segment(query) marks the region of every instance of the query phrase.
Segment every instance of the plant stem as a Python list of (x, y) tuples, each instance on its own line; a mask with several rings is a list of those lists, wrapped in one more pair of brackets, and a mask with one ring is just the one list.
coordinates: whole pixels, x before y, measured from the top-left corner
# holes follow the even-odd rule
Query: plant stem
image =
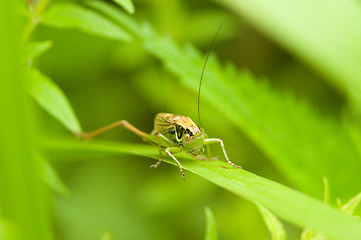
[(49, 0), (40, 0), (36, 5), (35, 9), (33, 10), (31, 5), (29, 5), (30, 18), (29, 19), (28, 23), (27, 23), (22, 35), (21, 39), (21, 43), (22, 45), (26, 43), (30, 37), (32, 33), (36, 27), (39, 23), (41, 19), (41, 17), (44, 11), (47, 7), (49, 3)]

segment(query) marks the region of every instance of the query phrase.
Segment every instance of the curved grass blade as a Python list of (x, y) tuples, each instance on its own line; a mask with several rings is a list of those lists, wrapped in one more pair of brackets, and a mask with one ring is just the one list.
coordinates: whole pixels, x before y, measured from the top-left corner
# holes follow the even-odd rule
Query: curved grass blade
[(212, 210), (208, 207), (205, 208), (206, 220), (206, 225), (205, 240), (218, 240), (217, 231), (217, 227), (216, 223)]
[(286, 234), (282, 224), (273, 213), (272, 213), (266, 208), (259, 204), (256, 204), (272, 236), (272, 240), (286, 240)]
[[(310, 227), (320, 231), (335, 239), (357, 239), (361, 234), (361, 221), (346, 215), (319, 201), (304, 194), (272, 181), (243, 170), (231, 168), (228, 164), (222, 161), (197, 161), (189, 157), (186, 153), (181, 153), (176, 155), (181, 162), (184, 169), (194, 173), (221, 187), (230, 191), (237, 195), (249, 200), (258, 202), (280, 217), (297, 225), (303, 228)], [(73, 159), (85, 158), (99, 154), (99, 155), (130, 154), (149, 157), (155, 159), (159, 159), (159, 153), (157, 148), (142, 144), (136, 144), (92, 141), (94, 142), (85, 142), (73, 140), (54, 140), (48, 139), (40, 145), (49, 155), (56, 158)], [(174, 165), (176, 164), (171, 160), (167, 158), (163, 160)]]

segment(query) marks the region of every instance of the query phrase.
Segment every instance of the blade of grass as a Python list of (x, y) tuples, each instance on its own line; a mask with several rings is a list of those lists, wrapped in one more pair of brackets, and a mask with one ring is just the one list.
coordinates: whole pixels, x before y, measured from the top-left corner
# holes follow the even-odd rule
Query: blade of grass
[(50, 114), (58, 120), (67, 128), (72, 132), (76, 134), (80, 133), (81, 129), (80, 125), (70, 104), (67, 98), (60, 88), (46, 76), (41, 73), (37, 70), (32, 68), (28, 68), (25, 72), (26, 83), (28, 91), (37, 102)]
[[(255, 201), (269, 209), (282, 218), (304, 228), (309, 227), (319, 230), (331, 237), (335, 239), (357, 239), (361, 234), (361, 221), (346, 215), (315, 199), (277, 183), (258, 176), (243, 170), (231, 168), (227, 163), (220, 161), (197, 161), (191, 158), (186, 154), (181, 153), (176, 155), (185, 169), (198, 175), (217, 185), (251, 201)], [(130, 154), (150, 157), (154, 159), (158, 159), (159, 155), (158, 149), (150, 145), (92, 141), (94, 142), (85, 142), (73, 140), (63, 140), (59, 139), (55, 140), (48, 139), (42, 143), (42, 147), (50, 156), (58, 158), (64, 157), (66, 162), (71, 158), (79, 158), (84, 155), (84, 158), (97, 152), (102, 155), (107, 154)], [(166, 162), (176, 165), (173, 161), (166, 158)]]
[(45, 13), (42, 19), (42, 23), (49, 26), (59, 28), (76, 28), (88, 33), (97, 35), (103, 37), (128, 42), (132, 40), (132, 36), (118, 26), (113, 23), (95, 12), (78, 5), (70, 3), (58, 3), (52, 5), (49, 10)]
[(217, 227), (215, 219), (213, 213), (209, 207), (207, 207), (205, 208), (206, 220), (206, 227), (205, 236), (205, 240), (218, 240), (217, 229)]
[(15, 5), (16, 1), (0, 1), (0, 31), (1, 35), (0, 42), (0, 70), (2, 79), (0, 82), (0, 101), (2, 114), (0, 118), (0, 204), (1, 218), (4, 225), (4, 234), (7, 239), (22, 239), (37, 240), (41, 239), (46, 240), (52, 239), (52, 235), (47, 206), (49, 206), (47, 201), (48, 194), (43, 183), (41, 167), (40, 163), (34, 155), (34, 148), (35, 136), (32, 132), (33, 126), (29, 104), (27, 100), (20, 72), (20, 63), (19, 48), (20, 30)]
[(345, 213), (349, 215), (353, 215), (353, 214), (355, 210), (359, 205), (361, 201), (361, 193), (358, 194), (347, 202), (346, 204), (342, 206), (340, 210)]
[(257, 206), (271, 234), (272, 238), (272, 240), (286, 240), (286, 234), (282, 224), (273, 213), (272, 213), (266, 208), (259, 204), (257, 204)]
[(112, 19), (119, 23), (121, 23), (121, 26), (125, 28), (130, 34), (134, 34), (136, 35), (140, 34), (140, 25), (135, 21), (127, 15), (118, 9), (113, 6), (102, 1), (93, 0), (95, 1), (90, 1), (86, 2), (87, 6), (88, 6), (95, 9), (95, 10), (99, 11), (107, 16)]

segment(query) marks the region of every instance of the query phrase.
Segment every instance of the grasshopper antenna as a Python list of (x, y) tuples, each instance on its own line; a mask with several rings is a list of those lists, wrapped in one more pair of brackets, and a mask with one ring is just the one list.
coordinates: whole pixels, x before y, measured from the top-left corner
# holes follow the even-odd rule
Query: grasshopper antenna
[(201, 127), (200, 112), (200, 99), (201, 87), (204, 74), (206, 65), (208, 61), (211, 52), (212, 52), (214, 45), (216, 39), (223, 25), (223, 22), (219, 27), (212, 41), (207, 54), (206, 57), (203, 67), (201, 75), (199, 87), (198, 92), (198, 120), (200, 128), (203, 128)]

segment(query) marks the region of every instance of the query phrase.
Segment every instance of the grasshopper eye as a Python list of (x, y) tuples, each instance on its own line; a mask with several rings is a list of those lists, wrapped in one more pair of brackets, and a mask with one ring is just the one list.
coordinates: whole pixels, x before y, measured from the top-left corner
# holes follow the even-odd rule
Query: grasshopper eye
[(184, 137), (185, 141), (189, 141), (190, 140), (190, 136), (187, 132), (185, 135), (184, 133)]

